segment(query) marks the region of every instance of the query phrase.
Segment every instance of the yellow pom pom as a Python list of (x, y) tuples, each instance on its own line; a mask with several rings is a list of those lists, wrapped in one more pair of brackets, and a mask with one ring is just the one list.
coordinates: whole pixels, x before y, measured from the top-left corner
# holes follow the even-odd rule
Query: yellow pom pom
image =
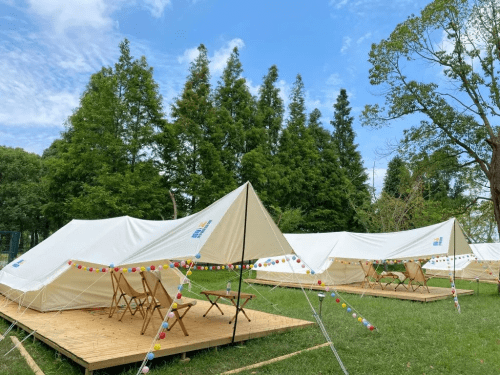
[(188, 271), (187, 274), (189, 277), (192, 273), (192, 271)]
[(343, 308), (346, 308), (347, 305), (344, 303), (342, 305)]
[(143, 272), (144, 272), (146, 268), (143, 266), (139, 268), (141, 269), (140, 270)]
[(236, 264), (235, 269), (239, 269), (239, 265), (237, 265)]
[(127, 268), (123, 268), (123, 272), (126, 273), (128, 272), (128, 269)]
[(323, 283), (322, 281), (321, 286), (323, 286), (324, 288), (325, 284), (324, 281)]
[(154, 346), (154, 350), (160, 350), (161, 349), (161, 345), (159, 344), (155, 344)]
[(306, 270), (306, 274), (310, 274), (310, 270)]
[(204, 266), (206, 267), (203, 269), (208, 270), (208, 266)]
[(192, 261), (190, 260), (192, 259), (188, 259), (187, 262), (188, 265), (190, 265)]
[(282, 260), (283, 264), (285, 262), (285, 258), (283, 258)]
[(177, 309), (177, 303), (174, 302), (172, 305), (172, 309)]
[(360, 317), (358, 317), (358, 321), (361, 322), (362, 322), (362, 318)]
[(255, 266), (252, 264), (251, 263), (250, 268), (253, 268)]
[(85, 266), (84, 265), (83, 270), (87, 270), (87, 267)]
[(221, 269), (225, 269), (225, 266), (221, 266)]
[(166, 265), (163, 265), (164, 270), (165, 269), (169, 268), (169, 265), (165, 264)]
[(267, 267), (267, 263), (264, 263), (264, 267)]

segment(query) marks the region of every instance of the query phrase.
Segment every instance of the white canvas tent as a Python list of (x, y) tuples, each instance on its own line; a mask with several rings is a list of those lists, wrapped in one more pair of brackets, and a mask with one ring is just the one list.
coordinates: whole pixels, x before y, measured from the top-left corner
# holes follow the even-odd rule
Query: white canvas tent
[[(425, 227), (406, 231), (387, 233), (363, 233), (337, 232), (317, 234), (284, 234), (295, 252), (308, 265), (305, 269), (293, 262), (293, 273), (288, 264), (280, 263), (257, 268), (257, 278), (285, 282), (298, 282), (294, 280), (308, 283), (320, 280), (330, 285), (351, 283), (363, 280), (364, 274), (359, 264), (359, 260), (389, 260), (428, 259), (436, 256), (451, 255), (471, 254), (471, 250), (458, 222), (454, 218), (448, 221)], [(268, 264), (269, 257), (261, 258), (258, 263)], [(306, 274), (307, 268), (315, 271), (315, 275)]]
[[(111, 301), (112, 290), (110, 276), (106, 274), (78, 270), (68, 264), (69, 260), (87, 267), (104, 268), (112, 264), (117, 267), (146, 266), (164, 264), (173, 259), (192, 259), (200, 253), (200, 262), (208, 263), (227, 264), (259, 258), (265, 254), (275, 255), (289, 253), (293, 251), (260, 201), (250, 183), (246, 183), (200, 212), (181, 219), (168, 221), (149, 221), (124, 217), (100, 220), (73, 220), (40, 244), (9, 264), (0, 271), (0, 292), (18, 301), (23, 305), (42, 311), (108, 306)], [(167, 287), (174, 288), (181, 282), (181, 274), (178, 270), (164, 269), (161, 275), (162, 281)], [(137, 273), (127, 276), (133, 286), (140, 288), (140, 278)], [(244, 257), (243, 252), (243, 235), (246, 235)]]
[(440, 259), (434, 259), (426, 263), (423, 267), (426, 271), (426, 275), (437, 277), (448, 277), (450, 269), (452, 270), (455, 265), (455, 277), (457, 278), (473, 280), (477, 278), (481, 280), (498, 280), (500, 264), (500, 243), (485, 243), (481, 244), (470, 244), (473, 254), (469, 255)]
[[(257, 268), (257, 279), (283, 282), (311, 284), (315, 284), (319, 281), (323, 282), (327, 285), (333, 285), (354, 283), (363, 281), (364, 274), (359, 264), (352, 264), (335, 262), (330, 257), (340, 239), (348, 233), (346, 232), (333, 232), (329, 233), (307, 234), (283, 234), (301, 260), (301, 264), (293, 260), (293, 255), (288, 255), (285, 257), (275, 257), (259, 259), (256, 263), (263, 265)], [(302, 264), (306, 265), (303, 269)], [(308, 270), (313, 272), (307, 273)], [(289, 259), (288, 263), (285, 259)]]

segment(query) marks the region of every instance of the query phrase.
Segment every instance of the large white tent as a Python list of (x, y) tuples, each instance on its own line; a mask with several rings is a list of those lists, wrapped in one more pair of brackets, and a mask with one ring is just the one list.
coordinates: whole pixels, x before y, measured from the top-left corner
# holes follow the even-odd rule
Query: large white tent
[[(297, 263), (292, 254), (282, 257), (261, 258), (255, 263), (263, 265), (257, 268), (257, 279), (294, 283), (315, 284), (319, 281), (323, 282), (328, 285), (347, 284), (349, 283), (360, 282), (364, 279), (364, 274), (359, 264), (352, 264), (335, 262), (330, 257), (340, 239), (350, 233), (345, 232), (333, 232), (329, 233), (307, 234), (283, 234), (294, 250), (294, 251), (300, 258), (301, 262)], [(305, 267), (301, 267), (304, 263)]]
[(426, 275), (437, 277), (448, 277), (451, 270), (455, 269), (455, 278), (468, 279), (472, 280), (478, 278), (481, 280), (498, 280), (499, 276), (500, 260), (500, 243), (485, 243), (481, 244), (470, 244), (473, 254), (460, 256), (453, 258), (453, 257), (437, 259), (433, 259), (425, 264), (423, 267), (426, 271)]
[[(285, 234), (286, 238), (296, 253), (307, 266), (303, 268), (295, 262), (271, 264), (276, 260), (265, 256), (257, 262), (264, 266), (257, 268), (257, 278), (261, 279), (285, 282), (314, 282), (319, 279), (330, 285), (351, 283), (363, 280), (364, 274), (358, 261), (373, 260), (405, 260), (426, 259), (438, 256), (468, 255), (472, 253), (458, 222), (453, 218), (447, 221), (426, 227), (406, 231), (386, 233), (364, 233), (338, 232), (315, 234)], [(314, 271), (314, 275), (306, 274), (307, 269)]]
[[(127, 217), (99, 220), (73, 220), (40, 244), (9, 264), (0, 271), (0, 292), (23, 305), (42, 311), (108, 306), (111, 301), (112, 290), (110, 276), (106, 273), (88, 272), (89, 268), (105, 268), (112, 264), (116, 267), (124, 268), (166, 264), (169, 260), (192, 259), (199, 253), (199, 262), (225, 264), (257, 259), (266, 254), (273, 255), (292, 253), (291, 248), (258, 198), (250, 183), (246, 183), (200, 212), (178, 220), (162, 221), (147, 221)], [(174, 269), (165, 267), (161, 272), (162, 282), (173, 289), (180, 283), (182, 274)], [(139, 288), (141, 278), (135, 273), (127, 276), (132, 285)], [(87, 268), (87, 272), (80, 270), (68, 264), (70, 260)]]

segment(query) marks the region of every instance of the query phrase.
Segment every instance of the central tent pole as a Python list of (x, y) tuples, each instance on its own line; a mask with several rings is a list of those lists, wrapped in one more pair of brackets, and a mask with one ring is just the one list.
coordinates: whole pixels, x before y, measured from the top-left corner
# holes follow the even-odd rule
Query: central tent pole
[(457, 219), (454, 219), (453, 227), (454, 239), (454, 250), (453, 267), (453, 279), (455, 283), (455, 269), (456, 251), (456, 224), (455, 220)]
[(243, 266), (245, 250), (246, 240), (247, 218), (248, 204), (249, 184), (247, 181), (246, 192), (245, 212), (244, 229), (243, 238), (242, 257), (240, 269), (239, 285), (238, 290), (238, 295), (236, 307), (236, 314), (234, 323), (233, 334), (231, 343), (235, 342), (236, 329), (238, 318), (240, 299), (242, 279)]

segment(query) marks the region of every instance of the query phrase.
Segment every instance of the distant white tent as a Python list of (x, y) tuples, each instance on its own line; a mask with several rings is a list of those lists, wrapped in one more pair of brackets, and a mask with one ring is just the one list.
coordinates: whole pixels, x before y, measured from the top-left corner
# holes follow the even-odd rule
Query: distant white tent
[[(362, 233), (338, 232), (315, 234), (285, 234), (286, 238), (296, 253), (308, 267), (304, 268), (294, 262), (289, 265), (282, 262), (272, 265), (273, 258), (264, 257), (257, 262), (267, 266), (257, 267), (257, 278), (261, 279), (286, 282), (293, 282), (297, 280), (307, 283), (314, 282), (319, 279), (331, 285), (352, 283), (364, 280), (364, 274), (358, 261), (369, 260), (390, 260), (427, 259), (438, 256), (460, 255), (472, 254), (471, 250), (458, 222), (454, 218), (448, 221), (425, 227), (406, 231), (387, 233)], [(307, 269), (314, 270), (314, 275), (306, 274)]]
[[(23, 305), (42, 311), (108, 306), (111, 301), (112, 290), (110, 276), (88, 271), (90, 267), (101, 269), (112, 265), (122, 268), (167, 264), (169, 260), (193, 259), (199, 253), (199, 261), (205, 263), (227, 264), (257, 259), (266, 254), (274, 255), (292, 253), (291, 248), (260, 201), (250, 183), (246, 183), (200, 212), (184, 218), (168, 221), (150, 221), (124, 217), (100, 220), (73, 220), (40, 244), (9, 264), (0, 271), (0, 293), (17, 300)], [(165, 267), (161, 272), (162, 282), (173, 289), (181, 282), (182, 274), (177, 270)], [(140, 288), (140, 276), (136, 273), (126, 276), (134, 287)], [(87, 271), (78, 270), (68, 264), (69, 260), (86, 267)], [(243, 236), (246, 244), (243, 255)]]
[(426, 271), (426, 275), (437, 277), (448, 277), (451, 269), (452, 273), (455, 266), (455, 278), (468, 279), (472, 280), (478, 278), (481, 280), (498, 280), (499, 276), (500, 260), (500, 243), (484, 243), (482, 244), (470, 244), (473, 254), (469, 255), (464, 255), (453, 258), (453, 257), (437, 259), (433, 259), (425, 264), (423, 267)]
[(319, 281), (323, 282), (327, 285), (334, 285), (361, 282), (364, 278), (364, 274), (359, 264), (352, 264), (335, 262), (330, 257), (334, 249), (341, 238), (347, 234), (346, 232), (333, 232), (329, 233), (307, 234), (283, 234), (295, 252), (300, 258), (301, 262), (297, 263), (292, 254), (286, 256), (265, 258), (260, 259), (255, 263), (263, 265), (256, 268), (257, 272), (256, 279), (295, 283), (315, 284)]

